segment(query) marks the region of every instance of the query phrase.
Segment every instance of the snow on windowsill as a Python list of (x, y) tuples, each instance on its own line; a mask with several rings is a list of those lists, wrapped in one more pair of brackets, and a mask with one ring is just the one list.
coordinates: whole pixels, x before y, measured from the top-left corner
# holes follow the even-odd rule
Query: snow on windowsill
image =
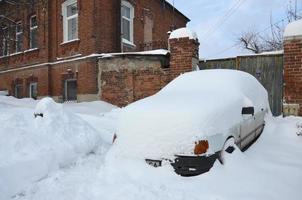
[(72, 39), (74, 40), (65, 41), (59, 44), (62, 45), (63, 45), (75, 42), (79, 42), (81, 40), (79, 39)]
[(125, 39), (122, 39), (122, 43), (129, 46), (134, 47), (136, 47), (136, 45), (132, 42)]
[(25, 53), (22, 51), (18, 52), (16, 52), (9, 55), (12, 56), (19, 55)]
[(30, 49), (18, 52), (13, 53), (8, 55), (2, 56), (0, 56), (0, 59), (9, 57), (18, 55), (23, 54), (25, 53), (35, 51), (40, 49), (38, 48), (33, 48), (31, 49)]
[(24, 53), (35, 51), (40, 49), (38, 48), (30, 48), (32, 49), (25, 50), (23, 53)]
[(83, 55), (81, 54), (76, 54), (71, 56), (65, 57), (58, 57), (55, 59), (59, 60), (62, 60), (74, 58), (81, 56)]
[(5, 56), (0, 56), (0, 59), (8, 57), (10, 57), (10, 55), (3, 55)]
[(165, 56), (170, 53), (168, 50), (164, 49), (159, 49), (155, 50), (145, 51), (137, 52), (133, 52), (117, 53), (109, 53), (101, 54), (101, 58), (108, 58), (116, 56), (129, 55), (152, 55), (156, 56), (157, 55), (161, 56), (159, 55)]

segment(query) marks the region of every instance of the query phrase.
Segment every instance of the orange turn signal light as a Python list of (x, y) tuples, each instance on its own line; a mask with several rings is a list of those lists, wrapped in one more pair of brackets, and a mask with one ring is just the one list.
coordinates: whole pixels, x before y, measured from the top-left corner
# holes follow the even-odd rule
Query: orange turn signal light
[(200, 155), (201, 154), (206, 153), (209, 148), (209, 144), (207, 140), (200, 140), (202, 141), (195, 142), (194, 154), (196, 155)]

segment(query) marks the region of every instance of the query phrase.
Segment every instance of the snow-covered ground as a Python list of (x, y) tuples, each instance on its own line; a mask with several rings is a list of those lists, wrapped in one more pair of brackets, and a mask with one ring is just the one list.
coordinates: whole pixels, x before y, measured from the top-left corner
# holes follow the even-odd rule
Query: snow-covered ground
[[(302, 132), (302, 118), (267, 118), (265, 130), (262, 135), (253, 146), (243, 153), (236, 149), (234, 153), (226, 158), (226, 164), (222, 165), (217, 161), (210, 172), (196, 177), (187, 178), (176, 175), (170, 165), (159, 168), (153, 168), (147, 165), (143, 160), (135, 159), (122, 159), (111, 149), (111, 143), (120, 110), (108, 104), (100, 102), (61, 106), (45, 100), (39, 102), (27, 99), (23, 100), (17, 100), (11, 97), (0, 97), (0, 199), (35, 200), (61, 200), (72, 199), (81, 200), (152, 199), (176, 200), (181, 199), (234, 200), (249, 199), (253, 200), (282, 199), (301, 200), (302, 174), (302, 137), (297, 135)], [(34, 118), (33, 114), (43, 112), (45, 117)], [(53, 114), (54, 109), (60, 114)]]

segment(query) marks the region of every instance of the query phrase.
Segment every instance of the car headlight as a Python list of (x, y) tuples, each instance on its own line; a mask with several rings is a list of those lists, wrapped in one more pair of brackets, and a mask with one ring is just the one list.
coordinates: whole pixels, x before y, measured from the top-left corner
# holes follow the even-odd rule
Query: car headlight
[(200, 155), (206, 153), (209, 148), (209, 144), (207, 140), (201, 140), (197, 142), (195, 142), (194, 154), (196, 155)]

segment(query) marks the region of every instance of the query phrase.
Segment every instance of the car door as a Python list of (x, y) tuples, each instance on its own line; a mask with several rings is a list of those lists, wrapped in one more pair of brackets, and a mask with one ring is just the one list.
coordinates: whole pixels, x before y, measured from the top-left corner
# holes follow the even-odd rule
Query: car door
[(252, 107), (245, 107), (247, 108), (242, 108), (242, 119), (240, 127), (240, 148), (242, 149), (248, 145), (255, 137), (254, 130), (255, 132), (255, 121), (254, 108)]
[(265, 123), (264, 121), (265, 115), (267, 111), (268, 110), (266, 110), (262, 108), (260, 111), (255, 114), (255, 129), (256, 129), (255, 133), (255, 137), (259, 136), (261, 133), (263, 129)]

